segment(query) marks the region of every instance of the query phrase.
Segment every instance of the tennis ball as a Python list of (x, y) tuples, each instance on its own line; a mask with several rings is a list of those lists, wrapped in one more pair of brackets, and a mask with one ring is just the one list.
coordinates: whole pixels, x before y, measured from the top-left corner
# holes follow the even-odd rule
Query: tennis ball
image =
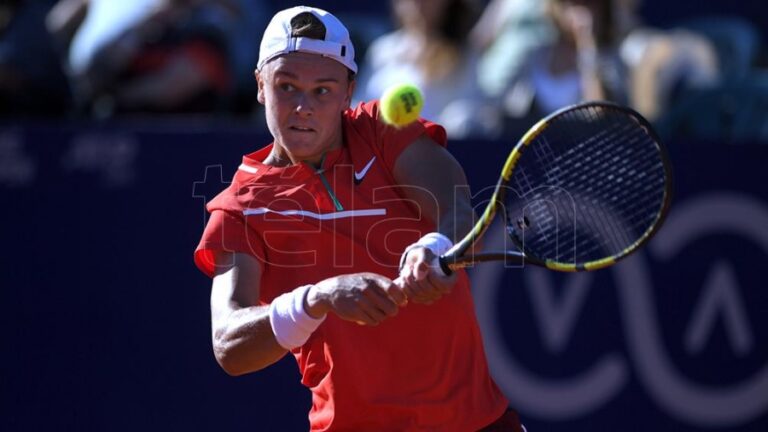
[(380, 100), (380, 108), (383, 121), (388, 124), (398, 128), (403, 127), (417, 120), (424, 105), (423, 97), (419, 88), (411, 84), (398, 84), (387, 89), (383, 94)]

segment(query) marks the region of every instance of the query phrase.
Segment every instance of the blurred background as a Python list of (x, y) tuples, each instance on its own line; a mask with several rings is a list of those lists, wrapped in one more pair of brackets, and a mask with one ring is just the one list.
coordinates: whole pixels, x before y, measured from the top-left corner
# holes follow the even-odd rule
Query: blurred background
[[(447, 125), (451, 150), (466, 169), (479, 207), (488, 198), (502, 159), (525, 130), (550, 111), (585, 99), (605, 99), (632, 106), (653, 122), (671, 154), (675, 173), (675, 199), (667, 224), (645, 250), (607, 271), (565, 276), (528, 268), (523, 271), (484, 264), (471, 270), (478, 313), (493, 374), (530, 431), (768, 431), (768, 175), (768, 14), (762, 2), (743, 0), (396, 0), (377, 2), (317, 1), (312, 4), (335, 13), (351, 30), (359, 66), (355, 101), (375, 99), (393, 82), (416, 82), (425, 92), (424, 116)], [(270, 142), (252, 75), (262, 32), (274, 12), (295, 4), (271, 0), (2, 0), (0, 7), (0, 242), (0, 342), (0, 429), (10, 431), (65, 430), (307, 430), (310, 401), (292, 358), (246, 377), (230, 378), (217, 366), (210, 349), (209, 280), (195, 269), (191, 256), (207, 219), (203, 204), (227, 185), (242, 156)]]

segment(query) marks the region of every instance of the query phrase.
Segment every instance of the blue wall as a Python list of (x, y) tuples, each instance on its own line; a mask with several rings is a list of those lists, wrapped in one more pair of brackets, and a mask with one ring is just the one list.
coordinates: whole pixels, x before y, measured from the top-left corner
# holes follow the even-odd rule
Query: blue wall
[[(243, 154), (265, 143), (268, 138), (247, 128), (164, 122), (156, 124), (6, 124), (0, 128), (0, 192), (2, 211), (0, 276), (1, 318), (0, 426), (1, 430), (306, 430), (309, 397), (298, 381), (298, 372), (291, 358), (257, 374), (231, 379), (219, 369), (211, 353), (208, 304), (209, 280), (197, 271), (190, 259), (204, 224), (203, 202), (223, 187)], [(727, 146), (671, 143), (676, 178), (676, 199), (666, 227), (647, 249), (613, 269), (587, 275), (565, 276), (530, 269), (503, 271), (497, 264), (474, 269), (475, 297), (494, 374), (532, 431), (696, 431), (768, 431), (768, 276), (768, 190), (765, 186), (768, 145)], [(494, 184), (496, 172), (510, 145), (490, 142), (454, 142), (452, 149), (467, 170), (475, 191)]]

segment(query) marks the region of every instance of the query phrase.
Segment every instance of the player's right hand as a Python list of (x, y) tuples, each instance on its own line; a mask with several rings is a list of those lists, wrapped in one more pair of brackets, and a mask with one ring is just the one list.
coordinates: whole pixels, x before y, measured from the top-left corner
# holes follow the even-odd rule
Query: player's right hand
[(377, 325), (386, 319), (396, 315), (400, 306), (404, 306), (407, 302), (407, 298), (398, 286), (394, 285), (392, 280), (383, 276), (372, 273), (355, 273), (328, 278), (312, 286), (307, 295), (305, 307), (310, 316), (319, 317), (326, 313), (331, 312), (343, 319), (367, 325)]
[(394, 282), (410, 300), (416, 303), (429, 305), (450, 293), (457, 280), (456, 273), (446, 277), (439, 268), (433, 268), (431, 263), (437, 263), (437, 256), (430, 249), (423, 247), (417, 247), (408, 252), (399, 276)]

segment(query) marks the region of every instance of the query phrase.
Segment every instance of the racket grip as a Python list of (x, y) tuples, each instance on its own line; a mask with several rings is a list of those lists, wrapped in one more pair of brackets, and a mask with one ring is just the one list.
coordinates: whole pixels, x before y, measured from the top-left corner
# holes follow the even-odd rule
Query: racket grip
[(447, 277), (453, 274), (453, 271), (449, 267), (445, 259), (441, 256), (434, 258), (430, 264), (430, 267), (438, 274), (444, 277)]

